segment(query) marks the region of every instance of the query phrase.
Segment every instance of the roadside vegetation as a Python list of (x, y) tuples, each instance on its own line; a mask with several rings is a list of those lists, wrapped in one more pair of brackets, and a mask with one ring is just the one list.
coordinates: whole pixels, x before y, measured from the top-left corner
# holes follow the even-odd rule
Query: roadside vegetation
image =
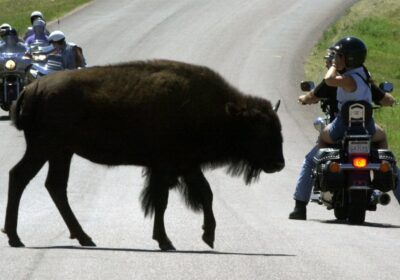
[[(361, 0), (348, 11), (347, 14), (326, 31), (320, 41), (312, 52), (309, 61), (305, 64), (306, 79), (313, 80), (317, 83), (321, 81), (325, 72), (323, 57), (328, 47), (341, 38), (349, 35), (358, 37), (364, 41), (368, 48), (368, 53), (367, 60), (365, 64), (371, 73), (374, 80), (378, 83), (385, 81), (389, 81), (393, 83), (395, 88), (393, 94), (400, 103), (400, 0)], [(374, 115), (377, 122), (383, 126), (388, 135), (390, 148), (394, 151), (397, 156), (400, 156), (400, 105), (392, 107), (385, 107), (379, 110), (374, 110)]]
[(49, 22), (58, 18), (79, 6), (91, 1), (89, 0), (0, 0), (0, 24), (4, 23), (4, 22), (8, 23), (12, 26), (17, 30), (19, 35), (22, 36), (25, 31), (27, 27), (31, 25), (30, 18), (30, 14), (34, 11), (38, 10), (42, 12), (47, 22)]

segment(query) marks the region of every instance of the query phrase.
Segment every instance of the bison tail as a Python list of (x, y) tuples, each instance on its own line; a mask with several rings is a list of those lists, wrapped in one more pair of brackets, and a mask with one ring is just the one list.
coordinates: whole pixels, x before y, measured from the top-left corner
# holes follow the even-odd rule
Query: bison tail
[(12, 122), (14, 125), (18, 130), (22, 130), (23, 128), (21, 114), (22, 103), (24, 98), (25, 93), (25, 89), (23, 89), (18, 98), (16, 102), (12, 105), (10, 110), (11, 114), (10, 113)]
[(34, 104), (33, 104), (35, 100), (33, 92), (37, 92), (38, 82), (29, 85), (24, 88), (21, 92), (17, 100), (11, 108), (11, 119), (13, 123), (18, 130), (23, 130), (27, 127), (28, 123), (34, 119), (33, 112)]

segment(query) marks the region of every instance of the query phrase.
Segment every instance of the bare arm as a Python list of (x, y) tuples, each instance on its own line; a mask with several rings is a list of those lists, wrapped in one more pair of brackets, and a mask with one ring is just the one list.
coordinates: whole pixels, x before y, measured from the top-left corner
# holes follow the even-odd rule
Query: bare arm
[(357, 85), (354, 79), (350, 76), (344, 76), (339, 73), (338, 70), (343, 70), (345, 67), (344, 57), (336, 55), (334, 60), (331, 66), (328, 70), (324, 78), (325, 81), (328, 86), (339, 87), (343, 88), (345, 91), (349, 92), (353, 92), (357, 89)]
[(85, 67), (86, 65), (82, 50), (81, 48), (76, 46), (74, 49), (75, 53), (75, 60), (76, 60), (75, 62), (78, 68), (79, 67)]

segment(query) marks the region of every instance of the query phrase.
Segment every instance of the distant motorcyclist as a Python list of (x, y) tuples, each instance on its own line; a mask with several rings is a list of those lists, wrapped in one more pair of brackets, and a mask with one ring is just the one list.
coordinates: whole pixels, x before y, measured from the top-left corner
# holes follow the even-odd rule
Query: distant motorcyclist
[(81, 48), (74, 43), (66, 42), (65, 34), (61, 31), (56, 30), (52, 32), (49, 37), (49, 42), (53, 45), (55, 49), (55, 53), (61, 55), (63, 59), (63, 65), (65, 69), (74, 69), (81, 68), (86, 66), (86, 62)]
[(34, 33), (25, 40), (25, 44), (29, 47), (30, 45), (34, 43), (38, 43), (42, 45), (47, 45), (49, 44), (48, 37), (46, 34), (46, 23), (43, 19), (39, 18), (37, 18), (33, 23), (33, 29)]
[(0, 47), (0, 53), (5, 52), (19, 52), (23, 53), (27, 51), (27, 49), (25, 45), (19, 41), (18, 34), (16, 30), (12, 28), (11, 29), (7, 29), (4, 31), (2, 31), (2, 33), (1, 37), (4, 43)]
[(0, 25), (0, 46), (4, 45), (5, 43), (3, 38), (5, 34), (6, 30), (10, 30), (12, 27), (8, 23), (4, 23)]
[[(35, 33), (34, 31), (33, 24), (35, 20), (40, 19), (44, 21), (45, 21), (45, 19), (43, 15), (40, 11), (35, 11), (31, 13), (30, 19), (32, 26), (28, 28), (23, 38), (23, 39), (25, 42), (27, 38), (31, 36)], [(45, 30), (45, 34), (48, 36), (50, 33), (46, 28)]]
[[(6, 68), (15, 70), (17, 61), (13, 60), (17, 57), (19, 57), (22, 59), (23, 55), (28, 51), (25, 45), (19, 41), (18, 35), (16, 30), (12, 28), (0, 28), (1, 36), (3, 42), (0, 46), (0, 67), (6, 69)], [(0, 96), (3, 96), (5, 87), (3, 86), (5, 85), (3, 77), (1, 77)], [(13, 54), (17, 55), (12, 59), (4, 60), (3, 54)], [(27, 61), (26, 67), (29, 63)]]

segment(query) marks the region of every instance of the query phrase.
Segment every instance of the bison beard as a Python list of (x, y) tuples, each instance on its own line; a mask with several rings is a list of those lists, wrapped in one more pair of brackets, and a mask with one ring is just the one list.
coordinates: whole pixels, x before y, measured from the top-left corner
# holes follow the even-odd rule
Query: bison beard
[(157, 60), (99, 67), (57, 73), (36, 81), (25, 88), (13, 109), (12, 118), (17, 128), (24, 131), (27, 147), (23, 158), (10, 171), (8, 200), (4, 232), (8, 235), (10, 246), (24, 246), (17, 235), (17, 224), (19, 204), (24, 189), (45, 163), (49, 161), (49, 169), (45, 185), (68, 227), (72, 238), (77, 238), (81, 245), (95, 246), (90, 237), (85, 233), (71, 210), (67, 197), (67, 185), (72, 154), (77, 154), (96, 163), (111, 165), (138, 165), (146, 167), (146, 181), (141, 198), (145, 215), (154, 215), (154, 227), (153, 236), (162, 250), (174, 250), (173, 246), (166, 233), (164, 225), (164, 215), (167, 205), (169, 190), (176, 187), (182, 192), (189, 207), (195, 210), (202, 210), (204, 215), (203, 240), (213, 248), (216, 223), (212, 208), (213, 195), (202, 169), (227, 165), (229, 175), (244, 175), (246, 184), (257, 179), (261, 171), (269, 173), (279, 171), (284, 167), (281, 128), (277, 114), (267, 100), (242, 94), (216, 73), (205, 67), (164, 60)]

